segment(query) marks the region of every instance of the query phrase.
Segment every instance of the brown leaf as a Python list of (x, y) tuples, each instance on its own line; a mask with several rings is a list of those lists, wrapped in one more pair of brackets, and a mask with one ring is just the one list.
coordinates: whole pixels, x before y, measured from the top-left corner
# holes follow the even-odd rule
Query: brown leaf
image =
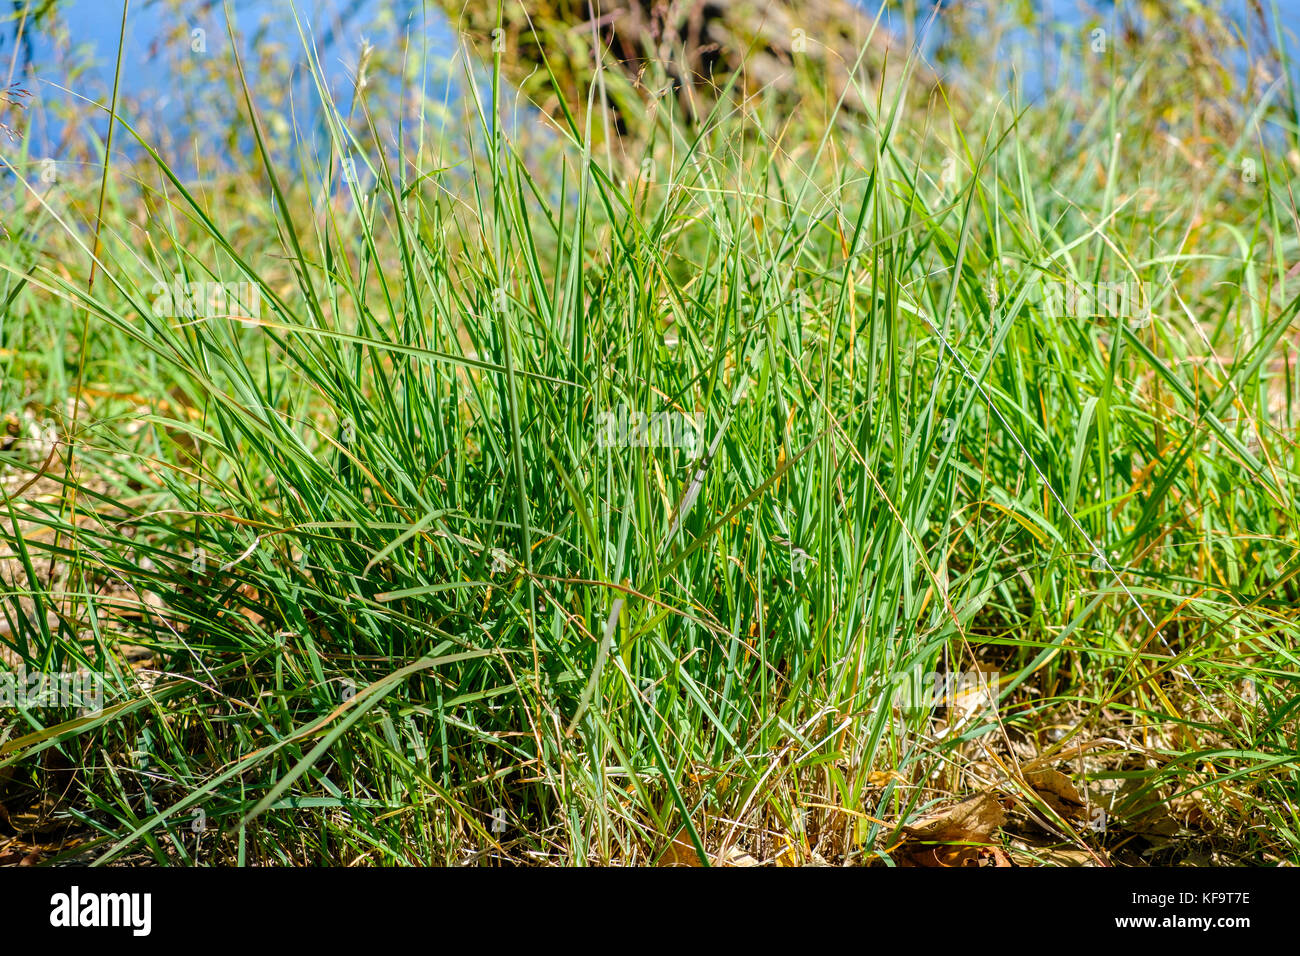
[(932, 840), (976, 838), (984, 839), (1005, 822), (1005, 813), (998, 799), (992, 793), (980, 793), (959, 803), (930, 814), (918, 821), (903, 827), (904, 832), (910, 837), (917, 839)]
[[(661, 855), (657, 864), (661, 867), (703, 867), (698, 854), (687, 836), (681, 835), (676, 838)], [(721, 863), (725, 867), (748, 867), (761, 865), (759, 861), (735, 846), (728, 848)], [(710, 859), (711, 864), (718, 865), (715, 860)]]
[(682, 835), (675, 838), (660, 856), (656, 865), (663, 867), (699, 867), (703, 865), (700, 860), (698, 854), (687, 836)]
[(723, 865), (730, 867), (749, 867), (762, 865), (757, 859), (735, 847), (730, 847), (725, 854)]
[(1025, 780), (1048, 806), (1059, 816), (1064, 819), (1077, 818), (1083, 814), (1086, 802), (1080, 795), (1067, 775), (1052, 769), (1042, 769), (1024, 772)]
[(908, 782), (906, 777), (894, 770), (875, 770), (870, 773), (868, 777), (868, 785), (878, 787), (884, 787), (891, 781), (903, 784)]
[(997, 848), (985, 845), (991, 842), (995, 830), (1005, 822), (1005, 813), (1000, 802), (992, 793), (981, 793), (929, 815), (902, 828), (906, 838), (898, 847), (896, 860), (904, 865), (931, 867), (992, 866), (1011, 866), (1009, 859)]

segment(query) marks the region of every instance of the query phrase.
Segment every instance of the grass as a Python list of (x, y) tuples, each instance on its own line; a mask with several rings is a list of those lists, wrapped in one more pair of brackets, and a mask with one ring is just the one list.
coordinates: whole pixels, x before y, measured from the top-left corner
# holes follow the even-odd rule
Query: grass
[[(303, 33), (325, 136), (276, 140), (245, 64), (230, 62), (245, 121), (248, 161), (185, 178), (120, 116), (117, 138), (135, 143), (93, 182), (50, 185), (19, 155), (0, 250), (0, 412), (9, 414), (0, 516), (0, 652), (12, 670), (93, 672), (108, 683), (102, 711), (30, 707), (0, 711), (0, 800), (18, 844), (43, 858), (188, 864), (644, 863), (692, 858), (871, 864), (907, 861), (908, 823), (963, 796), (996, 792), (1012, 816), (989, 840), (1017, 863), (1297, 862), (1297, 647), (1296, 258), (1294, 107), (1275, 89), (1225, 135), (1163, 85), (1182, 70), (1135, 46), (1076, 65), (1083, 80), (1035, 104), (1006, 99), (916, 102), (863, 85), (854, 122), (831, 124), (727, 99), (697, 128), (661, 113), (640, 162), (611, 159), (577, 120), (532, 133), (494, 69), (470, 91), (455, 131), (380, 123), (378, 87), (337, 103)], [(698, 449), (601, 443), (601, 416), (619, 408), (702, 421)], [(188, 316), (160, 292), (174, 282), (243, 283), (244, 302), (208, 299)], [(976, 672), (991, 682), (931, 701), (914, 688)], [(1083, 807), (1052, 797), (1043, 769), (1071, 777)], [(1117, 308), (1081, 306), (1077, 290), (1132, 294)]]

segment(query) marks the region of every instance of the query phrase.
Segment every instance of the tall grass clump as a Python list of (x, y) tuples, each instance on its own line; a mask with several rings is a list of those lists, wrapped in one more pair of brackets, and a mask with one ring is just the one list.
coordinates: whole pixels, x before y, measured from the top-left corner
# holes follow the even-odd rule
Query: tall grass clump
[[(1297, 699), (1296, 277), (1295, 132), (1276, 88), (1228, 136), (1187, 138), (1196, 117), (1171, 116), (1157, 95), (1159, 58), (1116, 64), (1042, 104), (856, 86), (852, 121), (829, 124), (723, 99), (695, 124), (658, 109), (639, 159), (614, 158), (573, 109), (548, 128), (500, 82), (500, 62), (468, 80), (459, 132), (375, 122), (366, 93), (336, 103), (304, 33), (322, 132), (276, 149), (252, 77), (234, 61), (249, 160), (199, 178), (185, 176), (121, 115), (104, 192), (48, 189), (16, 163), (0, 261), (0, 412), (9, 414), (0, 516), (1, 652), (11, 670), (100, 674), (107, 687), (102, 709), (24, 708), (0, 715), (0, 797), (34, 805), (68, 837), (63, 857), (184, 863), (631, 863), (688, 858), (890, 862), (909, 821), (956, 798), (995, 791), (1013, 810), (1000, 841), (1022, 864), (1082, 851), (1090, 861), (1297, 860)], [(1072, 815), (1043, 793), (1042, 768), (1063, 770), (1101, 815)], [(957, 673), (985, 679), (938, 704), (913, 690)]]

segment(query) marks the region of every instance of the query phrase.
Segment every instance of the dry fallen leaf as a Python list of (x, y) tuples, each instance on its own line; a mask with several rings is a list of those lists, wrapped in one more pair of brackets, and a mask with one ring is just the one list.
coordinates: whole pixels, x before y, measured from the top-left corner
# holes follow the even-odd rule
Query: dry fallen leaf
[(1080, 795), (1067, 775), (1052, 769), (1027, 771), (1024, 775), (1026, 781), (1046, 804), (1062, 819), (1078, 818), (1083, 814), (1086, 802)]
[(869, 786), (883, 787), (892, 781), (903, 784), (909, 783), (906, 777), (894, 770), (875, 770), (870, 773), (868, 777), (868, 782)]
[(741, 867), (748, 867), (761, 865), (757, 859), (735, 847), (730, 847), (727, 852), (723, 864), (724, 866)]
[(787, 837), (780, 837), (785, 846), (775, 855), (774, 860), (775, 864), (779, 867), (799, 867), (802, 863), (801, 854), (795, 844)]
[(660, 856), (657, 865), (661, 867), (700, 867), (702, 864), (696, 851), (688, 838), (683, 835), (674, 839)]
[(947, 838), (949, 834), (960, 833), (986, 837), (1005, 822), (1005, 813), (998, 799), (990, 793), (981, 793), (941, 810), (934, 812), (919, 820), (903, 827), (904, 832), (911, 838), (930, 840)]
[(991, 793), (981, 793), (931, 814), (902, 828), (906, 838), (897, 848), (895, 859), (902, 865), (934, 867), (978, 866), (989, 865), (1000, 867), (1012, 865), (1000, 848), (988, 845), (993, 839), (994, 831), (1005, 822), (1005, 813), (999, 800)]
[[(657, 865), (661, 867), (703, 867), (698, 854), (688, 837), (682, 835), (675, 838), (659, 858)], [(728, 847), (721, 865), (725, 867), (748, 867), (761, 865), (758, 860), (736, 847)], [(710, 861), (717, 865), (716, 861)]]

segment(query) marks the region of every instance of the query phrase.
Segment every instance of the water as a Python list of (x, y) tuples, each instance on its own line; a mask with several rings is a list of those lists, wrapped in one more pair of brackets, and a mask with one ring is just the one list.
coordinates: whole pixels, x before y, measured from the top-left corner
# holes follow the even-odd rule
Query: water
[[(370, 75), (398, 72), (408, 44), (444, 66), (445, 75), (417, 77), (432, 93), (439, 83), (454, 89), (461, 69), (451, 65), (458, 39), (443, 14), (417, 0), (298, 0), (293, 6), (280, 0), (234, 0), (231, 21), (248, 78), (270, 134), (291, 122), (297, 141), (319, 139), (323, 124), (302, 34), (313, 46), (333, 97), (346, 109), (353, 99), (358, 66), (365, 50), (370, 50)], [(130, 5), (125, 28), (118, 112), (183, 175), (220, 163), (224, 153), (253, 149), (241, 90), (233, 80), (225, 6), (217, 0), (191, 0), (182, 4), (163, 0), (138, 0)], [(15, 14), (0, 24), (0, 88), (12, 82), (32, 94), (24, 100), (22, 150), (29, 165), (42, 157), (62, 158), (91, 125), (97, 139), (107, 131), (107, 113), (100, 108), (69, 122), (68, 108), (86, 102), (110, 103), (122, 22), (122, 5), (110, 0), (60, 0), (46, 17), (20, 25)], [(131, 138), (119, 130), (113, 151), (131, 149)]]
[[(247, 135), (229, 132), (242, 124), (239, 91), (214, 79), (210, 69), (229, 54), (224, 5), (216, 0), (136, 0), (128, 16), (120, 98), (123, 116), (141, 129), (171, 163), (191, 171), (220, 160), (222, 152), (252, 148)], [(67, 128), (65, 109), (82, 97), (101, 103), (109, 102), (121, 23), (121, 5), (110, 0), (66, 0), (28, 5), (49, 11), (20, 30), (16, 13), (0, 24), (0, 84), (7, 78), (32, 91), (24, 117), (23, 160), (61, 156), (84, 130)], [(338, 101), (348, 104), (363, 43), (371, 45), (374, 73), (402, 73), (407, 40), (445, 70), (406, 78), (435, 95), (440, 88), (452, 99), (465, 67), (452, 61), (459, 45), (455, 32), (437, 7), (419, 0), (296, 0), (300, 21), (315, 43), (322, 68)], [(280, 93), (262, 101), (268, 123), (293, 123), (298, 133), (320, 129), (311, 77), (303, 68), (304, 48), (289, 4), (279, 0), (235, 0), (231, 5), (250, 82)], [(1032, 25), (1014, 24), (998, 34), (998, 58), (1005, 66), (1000, 75), (974, 77), (998, 93), (1014, 82), (1029, 99), (1068, 79), (1060, 74), (1062, 44), (1087, 44), (1091, 29), (1105, 29), (1110, 37), (1119, 35), (1121, 9), (1104, 2), (1091, 7), (1069, 0), (1040, 0)], [(882, 21), (891, 32), (915, 42), (924, 56), (946, 72), (959, 71), (964, 17), (989, 11), (981, 3), (950, 3), (933, 19), (934, 5), (920, 3), (911, 18), (895, 5), (887, 6)], [(1281, 0), (1277, 5), (1290, 53), (1300, 62), (1294, 33), (1300, 30), (1300, 0)], [(1258, 50), (1264, 41), (1246, 0), (1235, 0), (1224, 7)], [(87, 120), (101, 136), (107, 120), (102, 110)], [(393, 130), (410, 133), (400, 115)], [(992, 9), (1004, 16), (1007, 4), (994, 3)], [(15, 148), (0, 140), (0, 156)], [(867, 1), (869, 13), (880, 7)]]

